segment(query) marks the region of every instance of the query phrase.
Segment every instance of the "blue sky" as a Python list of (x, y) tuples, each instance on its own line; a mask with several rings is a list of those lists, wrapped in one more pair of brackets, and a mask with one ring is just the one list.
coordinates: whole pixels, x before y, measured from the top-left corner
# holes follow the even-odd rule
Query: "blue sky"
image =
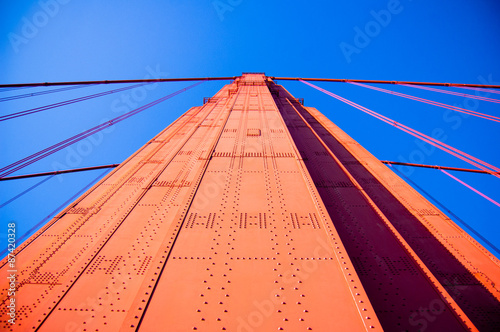
[[(107, 1), (47, 0), (39, 1), (0, 2), (0, 40), (0, 83), (179, 77), (233, 76), (250, 71), (264, 72), (271, 76), (288, 76), (500, 84), (499, 2), (494, 0), (456, 1), (405, 0), (397, 1), (281, 1), (235, 0)], [(166, 83), (148, 86), (145, 90), (120, 93), (0, 123), (0, 165), (5, 166), (28, 155), (132, 109), (124, 100), (129, 97), (133, 104), (142, 105), (188, 85), (184, 83)], [(21, 174), (121, 162), (190, 107), (199, 105), (227, 82), (207, 82), (117, 125), (92, 141), (86, 141), (59, 152), (16, 173)], [(459, 117), (435, 106), (427, 105), (355, 86), (335, 83), (317, 83), (322, 87), (427, 134), (438, 128), (444, 133), (447, 143), (500, 168), (498, 123), (471, 117)], [(469, 165), (440, 151), (419, 144), (410, 136), (299, 82), (282, 82), (296, 97), (304, 97), (306, 105), (317, 108), (380, 159), (462, 167)], [(436, 198), (495, 245), (500, 248), (499, 208), (436, 170), (399, 168), (416, 183)], [(97, 177), (102, 170), (54, 177), (1, 209), (0, 246), (5, 247), (7, 221), (17, 221), (18, 234), (23, 234)], [(95, 86), (0, 103), (0, 115), (6, 114), (124, 86)], [(494, 115), (499, 115), (500, 105), (400, 86), (382, 87)], [(491, 176), (453, 172), (453, 174), (498, 201), (500, 180)], [(43, 179), (34, 179), (0, 182), (0, 205)], [(0, 91), (0, 98), (44, 90), (39, 87), (14, 91)]]

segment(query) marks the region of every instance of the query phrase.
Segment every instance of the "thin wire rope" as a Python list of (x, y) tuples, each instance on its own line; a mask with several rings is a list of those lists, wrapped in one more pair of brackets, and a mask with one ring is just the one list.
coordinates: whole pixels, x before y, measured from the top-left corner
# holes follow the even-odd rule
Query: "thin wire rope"
[[(210, 81), (233, 80), (237, 79), (242, 76), (233, 76), (229, 77), (202, 77), (180, 78), (155, 78), (135, 79), (113, 80), (105, 80), (83, 81), (55, 82), (24, 83), (4, 84), (0, 84), (0, 89), (5, 88), (17, 88), (21, 87), (58, 86), (77, 85), (100, 84), (108, 84), (137, 83), (149, 83), (172, 82), (200, 81)], [(487, 87), (494, 88), (497, 86), (491, 85), (479, 85), (482, 87)], [(416, 83), (414, 82), (404, 82), (407, 83)]]
[(82, 97), (72, 99), (60, 102), (39, 107), (6, 115), (0, 117), (0, 122), (32, 114), (52, 109), (59, 107), (68, 105), (83, 101), (92, 99), (128, 90), (138, 87), (142, 86), (150, 83), (142, 83), (133, 85), (117, 89), (111, 90), (90, 95)]
[(452, 147), (442, 142), (407, 126), (397, 122), (376, 112), (362, 106), (328, 91), (308, 82), (302, 81), (305, 84), (310, 86), (318, 90), (362, 111), (374, 117), (416, 137), (434, 146), (459, 158), (495, 176), (500, 178), (500, 174), (497, 174), (500, 170), (499, 168), (472, 156), (462, 151)]
[(53, 145), (38, 152), (15, 162), (0, 169), (0, 177), (4, 177), (17, 171), (62, 149), (96, 133), (106, 128), (122, 121), (151, 107), (156, 105), (196, 86), (206, 81), (201, 81), (179, 90), (145, 105), (119, 116), (108, 121), (69, 138)]
[(479, 174), (490, 174), (487, 172), (480, 170), (464, 168), (451, 167), (447, 166), (433, 165), (422, 164), (410, 163), (391, 161), (384, 160), (380, 160), (382, 163), (402, 166), (417, 167), (421, 168), (438, 169), (453, 170), (451, 171), (469, 172)]
[[(59, 206), (48, 215), (27, 231), (21, 236), (16, 239), (16, 246), (21, 243), (37, 229), (46, 222), (51, 219), (60, 211), (69, 204), (71, 203), (78, 197), (90, 188), (102, 178), (105, 174), (111, 170), (107, 169), (88, 184), (67, 200)], [(3, 257), (7, 251), (7, 248), (0, 252), (0, 257)]]
[[(32, 155), (17, 161), (10, 165), (4, 167), (0, 169), (0, 172), (2, 172), (12, 167), (20, 164), (32, 158), (40, 155), (63, 144), (67, 143), (82, 136), (86, 136), (82, 138), (84, 138), (92, 135), (103, 129), (121, 121), (143, 110), (155, 105), (160, 102), (174, 96), (181, 92), (186, 91), (183, 89), (181, 89), (168, 96), (158, 99), (150, 103), (126, 113), (99, 125), (89, 129), (76, 135), (42, 150)], [(4, 177), (4, 174), (0, 174), (0, 177)], [(194, 83), (193, 85), (190, 87), (194, 87)], [(184, 89), (189, 89), (189, 87)]]
[(88, 85), (80, 85), (61, 88), (43, 91), (36, 92), (32, 93), (28, 93), (20, 95), (6, 97), (0, 98), (0, 102), (2, 102), (20, 99), (31, 97), (48, 94), (53, 93), (70, 90), (86, 87), (91, 86), (90, 84)]
[(356, 85), (367, 88), (386, 93), (398, 96), (417, 101), (448, 109), (470, 115), (500, 123), (500, 117), (498, 117), (478, 112), (446, 104), (426, 99), (405, 94), (385, 89), (364, 84), (359, 83), (349, 82), (351, 84)]
[(451, 91), (422, 86), (413, 85), (409, 84), (402, 84), (402, 86), (405, 86), (420, 89), (446, 94), (463, 97), (467, 98), (474, 99), (491, 102), (496, 103), (500, 103), (500, 100), (492, 98), (474, 95), (457, 92)]
[[(239, 78), (242, 76), (233, 76), (229, 77), (213, 77), (179, 78), (167, 78), (145, 79), (108, 80), (90, 81), (53, 82), (26, 83), (6, 84), (0, 84), (0, 89), (5, 88), (9, 88), (43, 86), (56, 86), (71, 85), (94, 84), (111, 84), (128, 83), (151, 82), (199, 81), (203, 80), (207, 81), (218, 80), (234, 80)], [(470, 87), (481, 88), (500, 89), (500, 85), (490, 84), (443, 83), (437, 82), (426, 82), (404, 81), (371, 80), (347, 79), (309, 78), (265, 76), (271, 80), (312, 81), (341, 82), (355, 82), (366, 83), (389, 84), (409, 84), (420, 85), (454, 87)]]
[[(81, 168), (61, 170), (48, 172), (34, 173), (14, 176), (10, 177), (6, 177), (0, 178), (0, 181), (6, 181), (23, 179), (28, 178), (39, 177), (43, 177), (51, 175), (58, 175), (62, 174), (79, 172), (95, 170), (97, 169), (112, 168), (118, 167), (121, 164), (112, 164), (108, 165), (105, 165), (85, 167)], [(475, 172), (479, 172), (481, 171), (477, 171)]]
[[(492, 171), (488, 169), (481, 165), (482, 163), (487, 167), (495, 168), (495, 170), (499, 170), (497, 168), (459, 150), (452, 147), (433, 138), (417, 131), (380, 114), (366, 108), (348, 100), (338, 96), (336, 96), (342, 99), (338, 99), (369, 114), (383, 121), (420, 139), (449, 153), (471, 164), (484, 170), (493, 175), (498, 176), (492, 173)], [(474, 162), (474, 160), (480, 162), (481, 164)]]
[(430, 194), (408, 177), (392, 165), (387, 165), (393, 170), (407, 182), (417, 189), (431, 200), (440, 207), (453, 217), (470, 231), (474, 234), (493, 249), (500, 255), (500, 249), (499, 249), (484, 237), (471, 226), (459, 217), (449, 209), (442, 203)]
[(23, 196), (34, 189), (50, 179), (56, 175), (52, 175), (48, 177), (44, 179), (43, 179), (27, 189), (10, 199), (4, 203), (0, 205), (0, 209), (4, 207), (13, 202), (19, 198)]
[(500, 94), (500, 91), (498, 91), (490, 89), (474, 87), (468, 87), (462, 86), (458, 88), (467, 89), (468, 89), (476, 91), (486, 92), (491, 93)]
[(30, 88), (33, 88), (33, 86), (24, 86), (22, 87), (3, 88), (0, 88), (0, 93), (3, 92), (18, 90)]
[(491, 198), (481, 192), (463, 181), (452, 175), (448, 172), (442, 169), (440, 171), (442, 172), (456, 181), (463, 185), (469, 189), (473, 191), (477, 194), (481, 196), (492, 203), (500, 207), (500, 203), (497, 202)]
[(124, 114), (100, 125), (94, 127), (45, 149), (3, 168), (0, 171), (2, 171), (11, 166), (15, 166), (26, 162), (26, 164), (19, 166), (14, 169), (0, 175), (1, 178), (29, 165), (43, 158), (79, 141), (96, 133), (108, 127), (124, 120), (129, 117), (134, 115), (182, 92), (201, 83), (201, 81), (187, 88), (178, 91), (172, 94), (152, 102), (139, 108)]
[[(486, 169), (476, 163), (473, 163), (472, 159), (473, 160), (477, 161), (486, 166), (484, 167), (490, 167), (499, 172), (500, 169), (472, 156), (465, 153), (433, 138), (417, 131), (369, 109), (362, 106), (328, 91), (306, 82), (303, 82), (339, 100), (379, 119), (399, 129), (409, 133), (414, 136), (419, 138), (462, 159), (463, 156), (472, 160), (463, 159), (469, 163), (473, 164), (474, 166), (479, 167), (491, 174), (491, 170)], [(459, 152), (458, 156), (455, 152)]]

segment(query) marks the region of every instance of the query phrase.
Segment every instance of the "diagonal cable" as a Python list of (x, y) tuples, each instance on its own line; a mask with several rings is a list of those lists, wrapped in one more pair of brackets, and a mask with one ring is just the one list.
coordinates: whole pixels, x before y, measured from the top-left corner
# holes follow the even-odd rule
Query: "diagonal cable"
[(4, 116), (0, 116), (0, 122), (27, 115), (59, 107), (64, 106), (83, 101), (99, 97), (124, 91), (132, 89), (149, 83), (142, 83), (117, 89), (107, 91), (86, 96), (72, 99), (56, 103), (35, 108), (6, 115)]
[(42, 184), (50, 179), (56, 175), (52, 175), (48, 177), (44, 179), (43, 179), (27, 189), (10, 199), (4, 203), (0, 204), (0, 209), (16, 200), (29, 192)]
[(350, 84), (356, 85), (375, 90), (409, 99), (421, 102), (440, 107), (467, 114), (496, 122), (500, 122), (500, 117), (498, 117), (478, 112), (438, 102), (397, 92), (381, 88), (359, 83), (350, 82)]
[(110, 120), (97, 126), (91, 128), (87, 130), (51, 146), (15, 162), (0, 169), (0, 177), (4, 177), (10, 174), (52, 154), (62, 149), (96, 133), (104, 129), (122, 121), (147, 109), (173, 97), (198, 85), (205, 81), (201, 81), (170, 94), (147, 104)]
[(452, 175), (448, 172), (442, 169), (440, 171), (442, 172), (459, 183), (463, 185), (469, 189), (473, 191), (487, 200), (496, 205), (500, 207), (500, 203), (499, 203), (486, 195), (468, 184), (463, 181)]
[(495, 176), (500, 178), (499, 171), (500, 173), (500, 168), (499, 168), (470, 155), (462, 151), (433, 138), (407, 126), (397, 122), (389, 118), (369, 109), (337, 95), (331, 92), (321, 88), (311, 83), (301, 80), (301, 82), (337, 99), (366, 113), (403, 131), (428, 143), (477, 167)]
[(2, 102), (19, 99), (37, 96), (47, 94), (53, 93), (70, 90), (80, 88), (91, 86), (91, 84), (87, 85), (79, 85), (61, 88), (30, 93), (23, 94), (19, 95), (0, 98), (0, 102)]
[(393, 171), (394, 171), (406, 181), (419, 191), (426, 196), (442, 209), (449, 215), (453, 216), (455, 220), (456, 220), (460, 223), (484, 242), (487, 244), (499, 254), (500, 254), (500, 250), (483, 236), (473, 228), (467, 223), (460, 218), (444, 205), (434, 197), (418, 185), (395, 167), (392, 167), (392, 165), (389, 165)]
[(481, 96), (462, 93), (433, 88), (424, 86), (420, 86), (408, 84), (402, 84), (402, 86), (405, 86), (420, 89), (437, 92), (445, 94), (448, 94), (467, 98), (474, 99), (491, 102), (496, 103), (500, 103), (500, 100), (492, 98)]

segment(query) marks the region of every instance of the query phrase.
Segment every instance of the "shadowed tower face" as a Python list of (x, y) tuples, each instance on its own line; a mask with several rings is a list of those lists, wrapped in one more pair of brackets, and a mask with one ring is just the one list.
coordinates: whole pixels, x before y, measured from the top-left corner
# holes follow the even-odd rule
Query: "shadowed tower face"
[(500, 324), (498, 260), (314, 108), (305, 107), (285, 90), (261, 73), (243, 75), (224, 87), (202, 106), (192, 108), (139, 150), (22, 245), (17, 253), (16, 325), (8, 323), (7, 261), (2, 261), (1, 326), (5, 330), (74, 331), (160, 331), (274, 331), (323, 331), (492, 330)]

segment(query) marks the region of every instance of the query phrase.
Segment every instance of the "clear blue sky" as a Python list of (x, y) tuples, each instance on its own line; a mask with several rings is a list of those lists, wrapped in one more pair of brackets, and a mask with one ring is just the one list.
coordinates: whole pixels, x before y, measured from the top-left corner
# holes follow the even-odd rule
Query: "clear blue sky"
[[(500, 84), (499, 2), (494, 0), (313, 1), (188, 0), (152, 1), (41, 0), (0, 2), (1, 83), (119, 79), (164, 77), (234, 76), (246, 71), (259, 71), (271, 76), (289, 76)], [(121, 98), (130, 97), (138, 106), (188, 85), (184, 83), (154, 85), (144, 94), (123, 93), (0, 123), (0, 166), (5, 166), (41, 149), (123, 113), (128, 106)], [(214, 94), (225, 82), (209, 82), (119, 124), (97, 140), (80, 144), (59, 152), (16, 173), (21, 174), (121, 162), (190, 107), (202, 104), (203, 98)], [(354, 86), (321, 82), (320, 86), (428, 134), (438, 127), (446, 135), (446, 143), (500, 167), (499, 124), (476, 118), (445, 114), (445, 110)], [(413, 137), (399, 131), (298, 82), (280, 82), (297, 97), (305, 98), (306, 105), (317, 108), (380, 159), (464, 167), (469, 165), (447, 154), (418, 145)], [(435, 170), (399, 168), (495, 245), (500, 248), (499, 208)], [(6, 222), (16, 221), (18, 234), (23, 234), (99, 175), (102, 170), (55, 177), (1, 209), (0, 249), (6, 247)], [(91, 87), (0, 103), (0, 115), (7, 114), (113, 88)], [(403, 87), (384, 87), (454, 105), (472, 107), (479, 112), (500, 115), (500, 105)], [(490, 176), (453, 172), (457, 176), (500, 202), (499, 179)], [(36, 178), (0, 183), (0, 205), (43, 179)], [(14, 91), (0, 91), (0, 97), (43, 90), (33, 88)]]

